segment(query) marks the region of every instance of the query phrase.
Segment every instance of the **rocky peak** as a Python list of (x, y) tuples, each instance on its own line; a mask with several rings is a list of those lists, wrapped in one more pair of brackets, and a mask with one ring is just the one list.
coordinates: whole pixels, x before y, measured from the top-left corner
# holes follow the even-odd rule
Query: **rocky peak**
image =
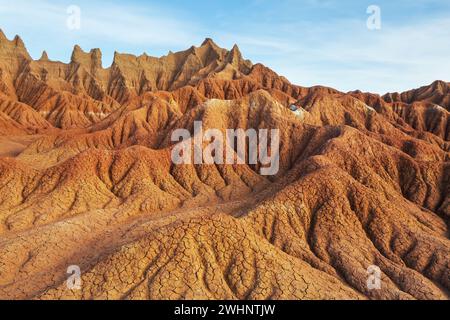
[(2, 29), (0, 29), (0, 42), (2, 42), (9, 41), (4, 33)]
[(205, 38), (205, 39), (201, 45), (202, 46), (213, 46), (217, 47), (217, 46), (214, 41), (210, 38)]
[(16, 35), (14, 38), (13, 42), (16, 47), (25, 49), (25, 45), (23, 41), (20, 36)]
[(197, 48), (195, 46), (191, 46), (188, 50), (187, 52), (190, 54), (196, 55), (197, 53)]
[(130, 54), (122, 53), (116, 51), (114, 52), (113, 65), (117, 66), (120, 65), (129, 65), (129, 64), (137, 61), (138, 59), (139, 58), (134, 55)]
[(17, 35), (15, 36), (13, 40), (10, 41), (3, 32), (4, 31), (0, 30), (0, 55), (8, 56), (9, 58), (14, 57), (21, 59), (31, 60), (31, 58), (27, 51), (24, 43), (21, 38)]
[(75, 45), (73, 49), (71, 58), (71, 62), (79, 62), (86, 54), (79, 45)]
[(84, 66), (88, 68), (102, 68), (102, 54), (100, 50), (101, 49), (95, 48), (97, 49), (93, 49), (88, 53), (83, 51), (81, 47), (79, 45), (75, 45), (72, 53), (71, 60), (72, 63), (76, 63)]
[(0, 30), (0, 43), (4, 44), (18, 48), (23, 49), (25, 49), (25, 45), (23, 41), (20, 36), (16, 35), (12, 41), (9, 40), (1, 29)]
[(236, 65), (242, 60), (242, 55), (238, 46), (235, 44), (232, 49), (228, 54), (227, 57), (227, 62), (231, 64)]
[(445, 92), (449, 85), (449, 84), (441, 80), (436, 80), (438, 81), (434, 81), (431, 85), (431, 89), (434, 91)]
[(42, 53), (41, 57), (40, 57), (39, 61), (49, 61), (49, 58), (47, 52), (44, 50)]

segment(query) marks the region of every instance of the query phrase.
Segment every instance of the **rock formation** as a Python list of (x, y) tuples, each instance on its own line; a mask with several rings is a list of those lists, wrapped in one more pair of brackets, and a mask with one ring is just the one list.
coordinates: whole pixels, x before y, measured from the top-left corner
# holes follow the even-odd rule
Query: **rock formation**
[[(27, 299), (450, 299), (450, 127), (449, 122), (450, 84), (439, 80), (429, 86), (403, 93), (390, 93), (383, 96), (357, 91), (346, 93), (327, 87), (302, 87), (294, 85), (265, 66), (245, 60), (236, 45), (229, 52), (208, 39), (200, 46), (159, 58), (116, 53), (112, 65), (104, 69), (100, 50), (85, 51), (76, 45), (69, 64), (50, 60), (45, 51), (39, 60), (32, 60), (19, 36), (10, 41), (0, 32), (0, 299)], [(194, 122), (201, 120), (205, 129), (280, 129), (280, 170), (276, 176), (260, 176), (257, 165), (174, 165), (171, 160), (171, 132), (180, 128), (192, 130)], [(83, 273), (81, 290), (67, 288), (67, 267), (78, 265)], [(381, 271), (381, 288), (373, 291), (367, 285), (369, 266), (377, 266)], [(295, 114), (288, 108), (293, 104), (299, 107)]]

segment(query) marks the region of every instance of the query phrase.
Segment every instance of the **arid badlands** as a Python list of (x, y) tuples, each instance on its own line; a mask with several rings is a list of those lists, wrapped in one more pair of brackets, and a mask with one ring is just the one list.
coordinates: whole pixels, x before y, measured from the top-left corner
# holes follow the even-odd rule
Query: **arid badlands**
[[(199, 46), (158, 58), (117, 53), (110, 68), (103, 67), (101, 50), (84, 51), (76, 45), (69, 63), (51, 61), (45, 52), (39, 60), (33, 60), (20, 37), (9, 39), (0, 31), (0, 299), (413, 299), (450, 299), (450, 84), (441, 80), (409, 92), (380, 95), (356, 91), (345, 93), (326, 87), (299, 87), (266, 67), (244, 59), (238, 47), (225, 51), (208, 38)], [(279, 170), (276, 175), (261, 175), (257, 164), (194, 164), (174, 165), (170, 151), (178, 144), (170, 139), (173, 131), (182, 128), (192, 131), (195, 121), (202, 121), (204, 129), (280, 129)], [(79, 266), (81, 271), (80, 288), (68, 287), (69, 266)], [(370, 266), (381, 270), (380, 286), (372, 289), (368, 284)]]

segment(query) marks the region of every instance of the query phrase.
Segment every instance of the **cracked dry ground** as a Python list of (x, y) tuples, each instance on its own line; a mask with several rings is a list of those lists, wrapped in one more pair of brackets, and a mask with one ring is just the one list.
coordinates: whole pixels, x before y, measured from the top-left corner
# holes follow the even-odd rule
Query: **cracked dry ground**
[[(325, 87), (305, 88), (293, 85), (268, 68), (243, 59), (236, 45), (231, 51), (220, 48), (209, 38), (200, 47), (158, 58), (116, 54), (112, 68), (102, 69), (99, 49), (86, 53), (76, 46), (70, 64), (50, 61), (45, 53), (40, 60), (32, 60), (19, 36), (10, 41), (0, 31), (0, 299), (450, 299), (450, 166), (449, 83), (438, 81), (429, 86), (400, 94), (381, 96), (358, 92), (344, 93)], [(260, 177), (258, 166), (236, 165), (173, 166), (170, 155), (173, 144), (169, 139), (173, 130), (180, 128), (192, 129), (195, 120), (203, 121), (204, 129), (280, 129), (280, 172), (274, 177)], [(79, 265), (83, 274), (81, 290), (69, 290), (66, 285), (67, 267)], [(374, 264), (382, 270), (380, 290), (369, 290), (367, 268)], [(296, 115), (287, 108), (292, 102), (301, 107)]]
[[(208, 102), (180, 120), (183, 124), (197, 118), (197, 113), (202, 115), (205, 124), (226, 125), (232, 120), (246, 128), (255, 117), (251, 114), (266, 114), (255, 125), (268, 121), (281, 128), (282, 141), (291, 140), (281, 147), (281, 170), (278, 176), (269, 179), (259, 176), (254, 168), (244, 165), (221, 165), (173, 166), (170, 160), (170, 148), (153, 150), (140, 145), (117, 150), (90, 148), (48, 167), (42, 165), (47, 156), (44, 152), (31, 155), (32, 145), (24, 158), (0, 158), (2, 200), (0, 252), (0, 297), (19, 299), (393, 299), (449, 299), (450, 282), (448, 224), (448, 182), (441, 179), (448, 176), (448, 153), (417, 139), (417, 148), (428, 148), (428, 153), (414, 157), (383, 142), (376, 130), (361, 130), (348, 126), (314, 126), (305, 124), (265, 93), (256, 93), (235, 104), (221, 101)], [(66, 288), (67, 269), (72, 264), (82, 268), (82, 289), (73, 291)], [(382, 290), (367, 290), (367, 267), (378, 265), (382, 272)], [(398, 141), (403, 137), (380, 116), (373, 114), (369, 127), (376, 128), (383, 123), (383, 131), (399, 134)]]

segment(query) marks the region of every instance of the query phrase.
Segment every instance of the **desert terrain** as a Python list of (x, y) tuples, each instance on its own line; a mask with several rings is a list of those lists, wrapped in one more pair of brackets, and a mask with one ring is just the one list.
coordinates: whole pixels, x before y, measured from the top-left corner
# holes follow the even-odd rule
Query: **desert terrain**
[[(184, 51), (157, 58), (144, 54), (140, 56), (116, 52), (111, 67), (103, 67), (101, 50), (86, 51), (75, 45), (69, 64), (50, 60), (45, 52), (37, 61), (31, 57), (20, 37), (9, 39), (0, 31), (0, 299), (415, 299), (448, 300), (450, 296), (450, 83), (441, 81), (403, 93), (374, 94), (357, 91), (344, 93), (329, 87), (300, 87), (265, 66), (245, 59), (236, 45), (230, 50), (220, 48), (211, 38)], [(259, 175), (259, 165), (235, 164), (174, 165), (171, 159), (171, 151), (176, 145), (170, 138), (173, 131), (180, 128), (192, 130), (195, 121), (202, 121), (204, 129), (280, 129), (279, 172), (272, 176)], [(81, 268), (81, 288), (68, 289), (68, 267), (74, 265)], [(381, 287), (375, 290), (367, 285), (369, 266), (377, 266), (381, 271)]]

